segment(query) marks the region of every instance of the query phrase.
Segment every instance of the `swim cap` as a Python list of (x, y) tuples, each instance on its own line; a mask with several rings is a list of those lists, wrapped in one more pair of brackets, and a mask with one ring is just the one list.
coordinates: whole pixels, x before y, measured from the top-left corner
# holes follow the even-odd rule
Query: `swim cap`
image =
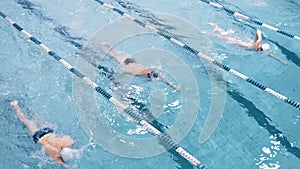
[(67, 148), (63, 148), (60, 153), (61, 157), (64, 162), (68, 162), (74, 159), (75, 157), (76, 159), (79, 154), (80, 153), (79, 150), (75, 149), (73, 149), (66, 147)]
[(155, 71), (152, 70), (151, 72), (147, 74), (147, 76), (149, 79), (153, 79), (153, 80), (157, 78), (159, 78), (159, 73)]
[(265, 51), (270, 49), (270, 45), (268, 44), (262, 44), (262, 50)]

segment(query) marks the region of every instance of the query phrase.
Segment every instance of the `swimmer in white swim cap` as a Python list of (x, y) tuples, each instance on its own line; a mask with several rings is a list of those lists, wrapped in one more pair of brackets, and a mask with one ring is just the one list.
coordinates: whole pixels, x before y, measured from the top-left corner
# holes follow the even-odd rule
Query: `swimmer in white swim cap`
[(67, 161), (71, 160), (75, 157), (78, 158), (80, 151), (76, 149), (72, 149), (70, 148), (74, 143), (73, 139), (69, 136), (65, 135), (57, 136), (52, 129), (48, 127), (44, 127), (38, 128), (37, 123), (36, 125), (33, 121), (29, 119), (22, 113), (17, 100), (13, 100), (15, 101), (10, 102), (10, 104), (15, 110), (18, 117), (24, 124), (27, 127), (31, 134), (34, 142), (40, 144), (43, 148), (46, 154), (57, 162), (61, 164), (64, 164), (65, 160)]
[(266, 51), (270, 49), (270, 45), (268, 44), (262, 44), (262, 51)]
[[(225, 40), (232, 44), (234, 44), (250, 49), (252, 49), (260, 51), (266, 51), (270, 50), (270, 45), (268, 44), (263, 44), (261, 43), (262, 39), (262, 32), (258, 29), (257, 28), (256, 33), (254, 41), (249, 42), (245, 42), (238, 37), (229, 36), (235, 32), (233, 31), (226, 31), (218, 26), (216, 23), (207, 23), (214, 28), (214, 32), (217, 32), (217, 34), (215, 33), (210, 33), (205, 31), (201, 32), (203, 34), (212, 36), (220, 38)], [(277, 60), (286, 65), (290, 65), (288, 63), (282, 60), (271, 53), (267, 54), (268, 53), (263, 53)]]
[(76, 158), (77, 160), (80, 156), (81, 150), (77, 149), (73, 149), (66, 147), (62, 149), (60, 153), (61, 158), (65, 164), (66, 163), (67, 163), (75, 159)]

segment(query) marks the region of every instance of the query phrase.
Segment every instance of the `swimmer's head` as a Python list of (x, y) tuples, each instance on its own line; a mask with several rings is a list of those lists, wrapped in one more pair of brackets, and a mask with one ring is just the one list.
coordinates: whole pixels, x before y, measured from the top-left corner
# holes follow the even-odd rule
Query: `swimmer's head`
[(261, 51), (266, 51), (270, 49), (270, 45), (268, 44), (262, 44), (261, 49), (263, 50)]
[(160, 75), (156, 72), (153, 72), (152, 75), (154, 78), (158, 78), (159, 76)]
[(159, 73), (155, 71), (151, 71), (151, 72), (147, 74), (147, 77), (150, 79), (155, 79), (159, 78)]
[(63, 148), (60, 153), (61, 157), (63, 161), (64, 162), (66, 163), (73, 160), (74, 158), (78, 158), (80, 155), (80, 150), (77, 149), (73, 149), (66, 147), (67, 148)]

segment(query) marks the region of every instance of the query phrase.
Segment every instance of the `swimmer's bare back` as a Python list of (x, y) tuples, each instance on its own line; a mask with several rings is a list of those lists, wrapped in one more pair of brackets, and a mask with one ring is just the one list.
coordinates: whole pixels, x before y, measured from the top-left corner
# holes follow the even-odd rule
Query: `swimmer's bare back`
[(109, 43), (105, 42), (104, 42), (100, 48), (104, 53), (108, 55), (116, 61), (121, 65), (124, 73), (133, 75), (138, 76), (145, 76), (151, 79), (152, 79), (153, 75), (157, 78), (173, 88), (178, 91), (182, 91), (182, 88), (178, 87), (167, 80), (154, 71), (145, 66), (140, 64), (129, 58), (128, 54), (121, 52), (112, 47)]
[(13, 100), (10, 104), (15, 110), (18, 117), (24, 124), (29, 130), (31, 135), (33, 135), (33, 138), (35, 142), (41, 144), (39, 145), (43, 146), (45, 152), (48, 156), (52, 158), (57, 162), (62, 164), (64, 163), (62, 159), (60, 154), (62, 149), (68, 147), (72, 146), (74, 143), (73, 139), (69, 136), (64, 135), (59, 137), (54, 134), (53, 135), (53, 130), (46, 128), (38, 129), (34, 122), (28, 119), (22, 112), (18, 104), (18, 100)]
[(64, 163), (64, 162), (61, 157), (61, 153), (62, 149), (67, 147), (71, 147), (74, 143), (73, 139), (69, 136), (64, 135), (62, 136), (55, 136), (57, 135), (50, 133), (52, 134), (48, 134), (39, 139), (38, 143), (44, 147), (44, 150), (47, 155), (52, 158), (57, 162), (60, 163)]
[(147, 76), (147, 74), (151, 72), (151, 70), (145, 66), (142, 65), (138, 63), (131, 61), (133, 62), (126, 63), (126, 60), (129, 58), (127, 54), (122, 52), (118, 51), (109, 44), (106, 42), (104, 42), (100, 48), (103, 52), (112, 58), (116, 61), (121, 65), (122, 65), (123, 72), (127, 74), (138, 75), (136, 76), (142, 75)]

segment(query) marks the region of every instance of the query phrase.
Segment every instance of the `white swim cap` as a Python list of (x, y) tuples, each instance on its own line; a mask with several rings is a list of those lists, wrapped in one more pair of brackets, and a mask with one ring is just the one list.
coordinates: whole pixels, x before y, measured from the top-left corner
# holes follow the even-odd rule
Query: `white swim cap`
[(270, 49), (270, 45), (268, 44), (262, 44), (262, 50), (265, 51)]
[(80, 153), (80, 151), (76, 149), (72, 149), (67, 147), (65, 148), (63, 148), (60, 153), (61, 157), (64, 162), (68, 162), (74, 159), (74, 158), (78, 158), (78, 157)]

